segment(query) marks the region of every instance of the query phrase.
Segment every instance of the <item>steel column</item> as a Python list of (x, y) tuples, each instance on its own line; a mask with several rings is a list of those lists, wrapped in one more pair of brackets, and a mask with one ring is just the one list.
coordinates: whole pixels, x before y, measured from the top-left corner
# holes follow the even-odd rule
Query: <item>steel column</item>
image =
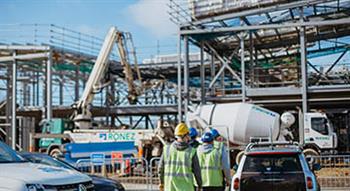
[[(246, 98), (246, 94), (245, 79), (245, 62), (244, 60), (245, 56), (244, 54), (245, 50), (244, 43), (244, 34), (242, 31), (240, 38), (240, 46), (241, 50), (240, 54), (241, 60), (241, 85), (242, 93), (241, 91), (242, 97), (242, 102), (245, 102)], [(243, 22), (241, 19), (241, 24), (242, 26)]]
[(17, 90), (17, 83), (16, 85), (17, 79), (17, 63), (15, 57), (16, 57), (16, 53), (14, 50), (13, 54), (13, 58), (12, 73), (12, 96), (11, 94), (12, 100), (12, 107), (11, 112), (12, 110), (11, 121), (11, 126), (12, 131), (11, 136), (11, 141), (12, 149), (16, 150), (16, 117), (16, 97), (17, 93), (16, 88)]
[(46, 119), (50, 121), (52, 118), (52, 52), (50, 49), (49, 54), (49, 55), (47, 59), (47, 63), (46, 66), (47, 68), (46, 73), (47, 71), (46, 78)]
[[(215, 77), (215, 71), (216, 73), (215, 68), (215, 55), (214, 57), (213, 53), (211, 53), (211, 63), (210, 68), (211, 66), (210, 70), (210, 74), (211, 78), (209, 79), (213, 80)], [(210, 88), (211, 90), (211, 95), (214, 95), (215, 93), (215, 92), (214, 88)]]
[(64, 95), (63, 90), (64, 83), (63, 85), (64, 81), (63, 83), (64, 79), (64, 76), (62, 71), (60, 71), (59, 82), (59, 104), (62, 105), (63, 105), (63, 101), (64, 103), (63, 99)]
[(40, 102), (39, 104), (40, 100), (39, 102), (39, 98), (40, 92), (39, 94), (40, 79), (40, 73), (38, 70), (36, 73), (36, 106), (39, 106)]
[[(305, 31), (305, 27), (301, 27), (300, 30), (300, 49), (301, 59), (302, 87), (302, 110), (304, 114), (308, 111), (307, 94), (308, 85), (307, 80), (307, 70), (306, 65), (307, 61), (306, 54), (306, 46)], [(299, 140), (300, 144), (304, 144), (304, 129), (302, 125), (300, 128), (299, 126)], [(300, 11), (300, 23), (302, 24), (304, 21), (304, 16), (303, 9), (301, 6)]]
[(184, 106), (185, 120), (188, 125), (188, 114), (189, 96), (189, 43), (188, 36), (184, 36)]
[(178, 50), (178, 60), (177, 77), (177, 83), (178, 89), (177, 94), (178, 94), (177, 98), (178, 106), (178, 120), (181, 121), (183, 120), (182, 113), (182, 67), (182, 58), (181, 41), (181, 35), (178, 35), (177, 52)]
[(36, 101), (35, 97), (36, 95), (35, 91), (36, 81), (35, 74), (36, 74), (33, 70), (32, 74), (32, 78), (33, 76), (32, 81), (32, 104), (34, 107), (35, 104), (35, 99)]
[(205, 73), (204, 56), (204, 44), (205, 43), (201, 42), (200, 47), (200, 73), (201, 89), (201, 104), (205, 104)]
[(11, 77), (12, 67), (9, 63), (9, 65), (7, 65), (7, 71), (6, 76), (7, 74), (6, 81), (7, 88), (6, 93), (6, 123), (10, 124), (10, 125), (6, 126), (6, 143), (10, 145), (11, 139), (10, 141), (11, 126), (11, 120), (12, 109), (11, 111), (12, 104), (9, 103), (12, 103), (12, 88)]
[(79, 99), (79, 85), (80, 87), (79, 81), (80, 65), (80, 63), (76, 63), (75, 74), (75, 101), (78, 101)]

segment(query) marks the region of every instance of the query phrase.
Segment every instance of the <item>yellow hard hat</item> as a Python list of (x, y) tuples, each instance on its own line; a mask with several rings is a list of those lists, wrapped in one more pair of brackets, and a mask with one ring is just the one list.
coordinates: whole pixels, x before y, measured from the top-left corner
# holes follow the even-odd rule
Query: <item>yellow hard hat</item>
[(189, 129), (185, 123), (180, 123), (176, 126), (175, 131), (175, 136), (183, 136), (189, 133)]

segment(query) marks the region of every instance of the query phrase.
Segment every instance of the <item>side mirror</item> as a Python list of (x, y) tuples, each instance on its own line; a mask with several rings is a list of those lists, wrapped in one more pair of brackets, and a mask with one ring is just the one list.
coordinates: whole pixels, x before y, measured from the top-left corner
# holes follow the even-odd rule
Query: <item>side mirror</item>
[(312, 171), (317, 171), (321, 170), (321, 165), (317, 163), (313, 163), (315, 164), (312, 164)]
[(235, 173), (238, 169), (238, 165), (236, 163), (233, 167), (233, 171), (234, 169)]

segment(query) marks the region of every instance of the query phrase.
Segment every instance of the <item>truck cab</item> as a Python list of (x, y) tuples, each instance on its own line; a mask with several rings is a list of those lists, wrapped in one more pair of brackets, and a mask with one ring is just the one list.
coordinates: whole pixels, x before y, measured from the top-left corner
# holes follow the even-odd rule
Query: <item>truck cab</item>
[(314, 112), (316, 113), (305, 113), (304, 118), (304, 138), (305, 144), (304, 148), (311, 148), (315, 150), (319, 153), (322, 151), (325, 151), (337, 148), (337, 137), (332, 124), (327, 117), (326, 114), (318, 112)]

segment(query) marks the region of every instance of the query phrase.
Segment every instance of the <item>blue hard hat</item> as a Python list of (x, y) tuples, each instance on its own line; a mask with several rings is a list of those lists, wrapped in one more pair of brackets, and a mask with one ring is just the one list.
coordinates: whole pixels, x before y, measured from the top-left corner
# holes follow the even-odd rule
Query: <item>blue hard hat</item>
[(190, 128), (189, 129), (189, 136), (192, 138), (194, 138), (198, 136), (198, 133), (196, 129), (192, 127)]
[(214, 139), (213, 135), (211, 134), (213, 133), (207, 132), (203, 134), (201, 138), (202, 142), (212, 142)]
[(216, 129), (211, 129), (211, 131), (210, 131), (213, 137), (215, 138), (221, 135), (219, 133)]

